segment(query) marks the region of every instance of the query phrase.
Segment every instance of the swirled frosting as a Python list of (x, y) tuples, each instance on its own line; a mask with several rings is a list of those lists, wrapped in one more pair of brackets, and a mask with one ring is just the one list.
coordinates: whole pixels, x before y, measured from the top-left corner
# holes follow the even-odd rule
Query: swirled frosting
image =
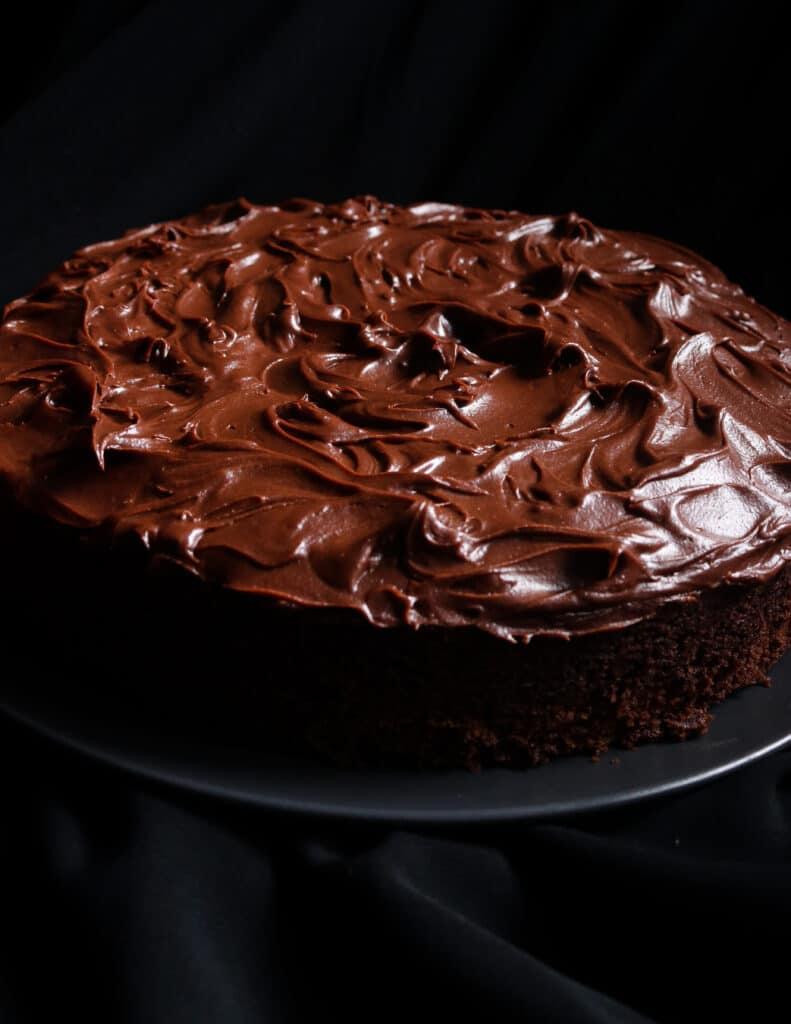
[(730, 581), (767, 579), (791, 558), (791, 328), (698, 257), (670, 243), (637, 234), (602, 230), (575, 214), (549, 218), (436, 204), (399, 207), (364, 196), (331, 206), (302, 200), (260, 207), (241, 200), (82, 249), (29, 295), (8, 305), (0, 329), (0, 470), (20, 505), (89, 534), (138, 536), (153, 557), (172, 560), (206, 580), (293, 604), (356, 610), (376, 625), (472, 625), (508, 638), (580, 633), (623, 626), (652, 615), (661, 604)]

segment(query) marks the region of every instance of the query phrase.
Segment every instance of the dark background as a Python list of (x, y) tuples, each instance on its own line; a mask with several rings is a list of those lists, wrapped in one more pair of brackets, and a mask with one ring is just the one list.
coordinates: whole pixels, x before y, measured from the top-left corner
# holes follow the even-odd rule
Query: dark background
[(3, 298), (13, 297), (78, 246), (239, 194), (265, 204), (298, 194), (327, 201), (367, 192), (398, 202), (432, 199), (542, 213), (573, 209), (604, 225), (662, 234), (701, 252), (762, 301), (788, 314), (788, 39), (771, 5), (712, 3), (633, 3), (435, 2), (253, 3), (227, 0), (218, 3), (70, 4), (45, 15), (31, 3), (4, 22), (2, 170)]
[[(789, 314), (788, 39), (770, 5), (595, 3), (224, 3), (82, 4), (47, 12), (32, 3), (3, 15), (0, 101), (0, 300), (20, 294), (77, 246), (238, 194), (266, 204), (297, 194), (328, 200), (368, 191), (397, 202), (433, 199), (544, 212), (575, 210), (607, 226), (656, 232), (699, 250), (768, 306)], [(0, 1022), (53, 1020), (75, 1013), (109, 1022), (213, 1022), (425, 1019), (616, 1022), (775, 1019), (787, 993), (786, 945), (791, 915), (791, 755), (787, 752), (699, 792), (594, 819), (435, 836), (295, 823), (161, 791), (69, 756), (6, 723), (0, 727)], [(12, 631), (13, 594), (5, 594), (3, 629)]]

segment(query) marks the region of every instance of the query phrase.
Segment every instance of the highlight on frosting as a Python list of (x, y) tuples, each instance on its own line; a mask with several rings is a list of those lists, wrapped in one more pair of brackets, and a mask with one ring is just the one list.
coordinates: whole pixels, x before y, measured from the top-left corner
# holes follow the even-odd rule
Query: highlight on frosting
[(434, 204), (399, 207), (364, 196), (335, 205), (298, 200), (269, 208), (240, 200), (85, 248), (48, 276), (34, 292), (8, 305), (0, 329), (0, 471), (23, 506), (90, 534), (138, 536), (156, 559), (169, 559), (208, 580), (291, 603), (353, 609), (378, 625), (473, 625), (508, 638), (582, 632), (623, 625), (651, 614), (659, 604), (724, 580), (769, 578), (791, 555), (791, 326), (755, 302), (707, 262), (678, 246), (643, 235), (603, 230), (574, 214), (551, 218)]

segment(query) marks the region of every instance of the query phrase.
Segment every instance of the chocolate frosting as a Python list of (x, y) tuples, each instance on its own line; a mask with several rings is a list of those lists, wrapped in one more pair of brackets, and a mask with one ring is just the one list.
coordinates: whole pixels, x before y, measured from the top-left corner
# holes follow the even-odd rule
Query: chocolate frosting
[(690, 251), (644, 235), (602, 230), (576, 215), (538, 217), (430, 203), (402, 208), (362, 196), (333, 206), (298, 199), (274, 208), (239, 201), (85, 248), (49, 275), (33, 293), (8, 305), (0, 330), (0, 471), (21, 506), (93, 536), (138, 536), (154, 560), (169, 559), (209, 581), (292, 604), (356, 610), (378, 625), (474, 626), (511, 639), (616, 628), (652, 615), (660, 605), (726, 582), (768, 579), (791, 557), (791, 328)]

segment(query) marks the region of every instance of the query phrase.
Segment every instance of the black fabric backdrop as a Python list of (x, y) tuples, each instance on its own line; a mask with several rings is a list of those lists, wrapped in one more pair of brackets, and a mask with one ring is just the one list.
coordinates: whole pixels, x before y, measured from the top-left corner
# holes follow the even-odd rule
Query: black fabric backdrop
[[(255, 813), (154, 787), (74, 757), (15, 726), (0, 721), (0, 1021), (44, 1021), (76, 1013), (107, 1022), (383, 1021), (410, 1018), (607, 1022), (780, 1019), (788, 987), (784, 938), (791, 919), (791, 752), (782, 753), (715, 785), (626, 812), (536, 826), (429, 833), (334, 827)], [(328, 200), (366, 191), (397, 201), (436, 199), (541, 212), (574, 209), (605, 225), (657, 232), (700, 250), (766, 303), (789, 316), (788, 269), (787, 36), (761, 5), (458, 3), (224, 3), (83, 4), (46, 15), (33, 4), (4, 17), (2, 82), (0, 298), (10, 300), (78, 245), (238, 194), (264, 203), (299, 194)], [(3, 628), (13, 635), (13, 595), (4, 595)], [(29, 652), (33, 675), (41, 652)]]

